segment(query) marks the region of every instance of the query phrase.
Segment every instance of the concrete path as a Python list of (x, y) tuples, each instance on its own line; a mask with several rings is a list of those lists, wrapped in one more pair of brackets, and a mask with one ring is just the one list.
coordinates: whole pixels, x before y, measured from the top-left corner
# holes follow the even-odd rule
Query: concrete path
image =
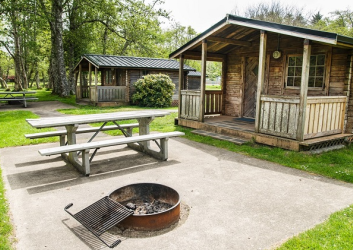
[[(184, 249), (269, 249), (279, 244), (287, 239), (324, 221), (331, 213), (344, 208), (353, 203), (353, 185), (331, 180), (227, 151), (187, 140), (183, 138), (169, 139), (169, 160), (163, 162), (121, 146), (101, 149), (92, 163), (92, 174), (89, 178), (81, 176), (73, 167), (63, 162), (59, 156), (41, 157), (38, 153), (39, 149), (58, 145), (55, 143), (0, 149), (0, 162), (16, 233), (18, 250), (63, 249), (103, 249), (104, 245), (91, 236), (71, 217), (63, 210), (68, 203), (73, 203), (72, 212), (76, 212), (110, 193), (121, 186), (139, 182), (153, 182), (170, 186), (179, 192), (185, 210), (190, 209), (176, 228), (166, 233), (146, 238), (127, 238), (115, 249), (143, 249), (147, 250)], [(99, 140), (109, 138), (102, 135)]]

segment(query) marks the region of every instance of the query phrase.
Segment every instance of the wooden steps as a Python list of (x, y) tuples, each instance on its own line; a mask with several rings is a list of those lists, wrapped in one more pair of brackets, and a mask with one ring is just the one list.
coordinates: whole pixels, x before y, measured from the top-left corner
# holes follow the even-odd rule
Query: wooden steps
[(243, 138), (239, 137), (231, 136), (215, 133), (202, 130), (193, 130), (192, 133), (204, 136), (208, 136), (217, 139), (227, 141), (234, 143), (238, 145), (241, 145), (249, 141), (248, 139)]

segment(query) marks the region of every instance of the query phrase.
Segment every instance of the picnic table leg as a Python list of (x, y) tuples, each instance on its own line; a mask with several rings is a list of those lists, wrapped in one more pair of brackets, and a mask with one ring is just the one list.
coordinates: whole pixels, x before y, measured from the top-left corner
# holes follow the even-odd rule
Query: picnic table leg
[[(154, 117), (149, 117), (151, 118), (144, 118), (138, 119), (139, 125), (139, 135), (146, 135), (150, 133), (150, 131), (149, 124), (153, 121)], [(141, 144), (144, 148), (145, 149), (149, 149), (150, 147), (150, 142), (148, 141), (144, 142), (141, 142)]]
[(25, 99), (25, 95), (23, 92), (23, 104), (25, 108), (27, 107), (26, 98)]
[[(78, 126), (78, 124), (73, 124), (75, 125), (69, 125), (65, 126), (67, 131), (67, 141), (68, 145), (71, 145), (76, 144), (76, 133)], [(77, 152), (70, 152), (68, 156), (68, 161), (77, 168), (78, 168), (78, 170), (82, 172), (82, 165), (78, 159), (78, 157)]]

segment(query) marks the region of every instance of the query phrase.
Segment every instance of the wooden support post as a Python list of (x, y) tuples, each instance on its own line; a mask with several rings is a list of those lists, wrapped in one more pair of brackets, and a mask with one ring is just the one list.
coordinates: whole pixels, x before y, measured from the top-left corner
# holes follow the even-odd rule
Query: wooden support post
[(98, 69), (99, 68), (95, 67), (95, 84), (97, 90), (98, 80)]
[(226, 93), (226, 89), (227, 69), (227, 56), (225, 56), (225, 57), (222, 61), (222, 76), (221, 81), (222, 99), (222, 115), (225, 115), (225, 105)]
[(308, 85), (309, 75), (310, 65), (311, 47), (310, 40), (306, 39), (304, 41), (303, 56), (302, 73), (301, 80), (300, 95), (299, 110), (298, 119), (297, 140), (300, 141), (304, 141), (305, 121), (306, 111), (307, 99)]
[(78, 78), (80, 83), (80, 92), (81, 96), (79, 97), (81, 100), (83, 92), (82, 85), (82, 66), (80, 63), (79, 68), (79, 74)]
[(257, 95), (256, 100), (256, 107), (255, 128), (255, 132), (259, 133), (260, 125), (260, 119), (262, 119), (260, 115), (261, 107), (261, 95), (264, 94), (265, 71), (266, 57), (267, 34), (267, 33), (261, 29), (260, 34), (260, 41), (259, 56), (258, 77)]
[(201, 122), (204, 122), (205, 106), (205, 96), (206, 78), (206, 72), (207, 54), (207, 41), (205, 38), (202, 42), (202, 46), (201, 67), (201, 77), (200, 96), (200, 101), (199, 108), (200, 106), (199, 119), (197, 119)]
[(179, 79), (178, 96), (178, 119), (182, 118), (181, 117), (181, 111), (183, 107), (182, 106), (181, 90), (182, 90), (184, 83), (184, 56), (182, 53), (179, 58)]
[(91, 88), (92, 78), (92, 68), (91, 70), (92, 66), (90, 62), (89, 64), (89, 85)]

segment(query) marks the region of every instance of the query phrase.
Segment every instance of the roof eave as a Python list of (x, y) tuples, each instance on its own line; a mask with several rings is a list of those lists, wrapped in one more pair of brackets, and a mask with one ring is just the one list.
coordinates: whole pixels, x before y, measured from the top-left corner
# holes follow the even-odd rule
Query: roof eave
[(322, 42), (327, 44), (336, 45), (337, 43), (336, 39), (322, 37), (314, 35), (308, 34), (306, 34), (299, 32), (288, 30), (280, 29), (273, 27), (269, 27), (262, 25), (253, 23), (245, 22), (238, 20), (233, 20), (231, 19), (227, 21), (231, 24), (243, 26), (256, 29), (285, 35), (297, 37), (305, 39), (314, 40), (312, 41)]

